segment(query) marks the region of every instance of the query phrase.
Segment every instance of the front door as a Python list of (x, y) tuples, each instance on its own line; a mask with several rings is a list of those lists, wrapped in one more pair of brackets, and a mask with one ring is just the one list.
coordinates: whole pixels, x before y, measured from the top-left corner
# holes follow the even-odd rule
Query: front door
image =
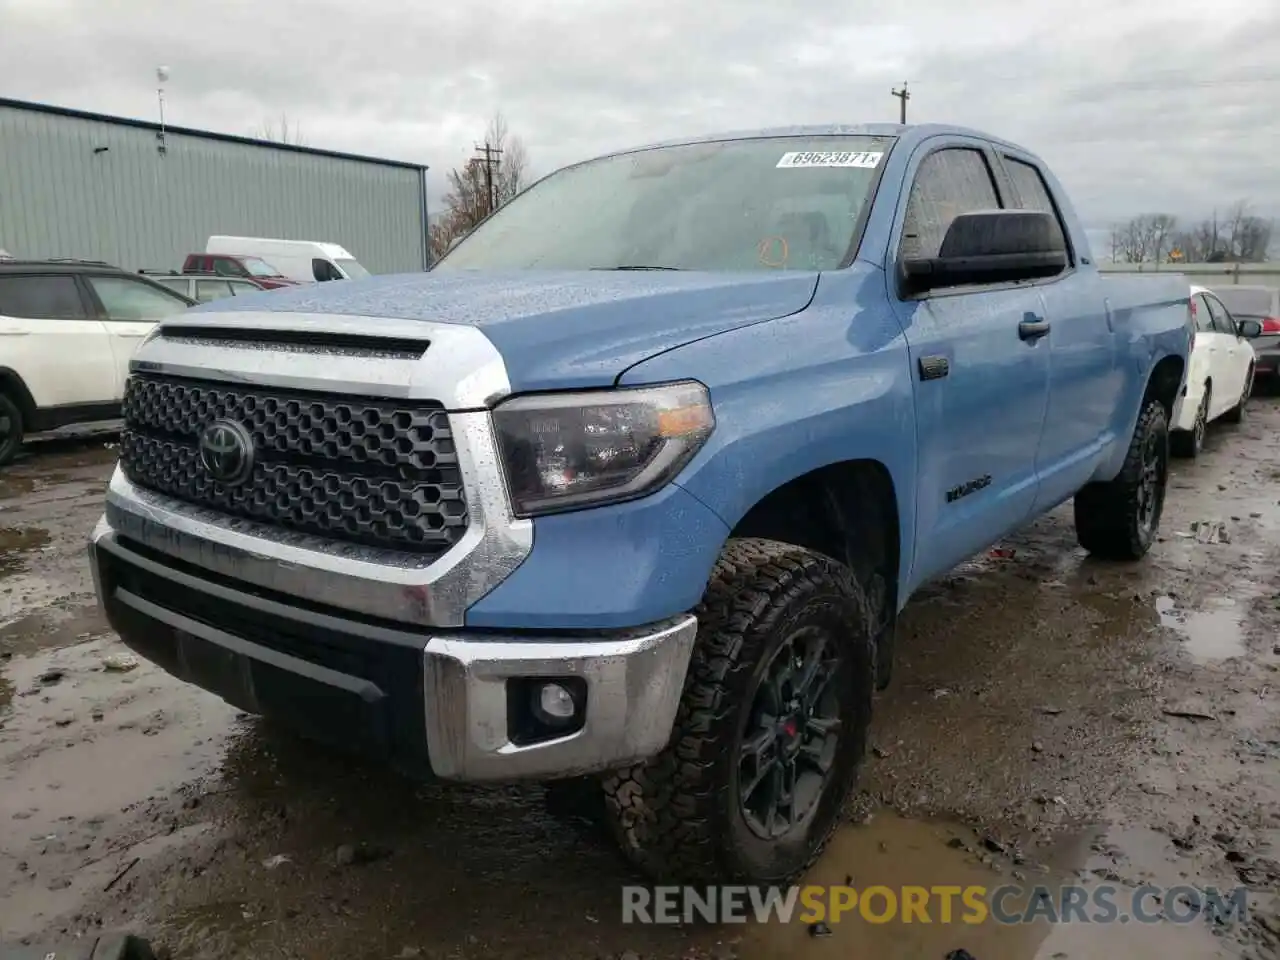
[(1004, 206), (992, 172), (992, 156), (984, 143), (963, 137), (923, 144), (915, 158), (895, 256), (889, 259), (888, 283), (906, 335), (915, 387), (918, 455), (916, 539), (910, 589), (947, 570), (1018, 527), (1028, 518), (1037, 493), (1035, 460), (1048, 398), (1049, 346), (1044, 340), (1026, 333), (1044, 320), (1045, 307), (1037, 289), (1007, 285), (963, 287), (936, 291), (919, 298), (903, 299), (896, 288), (897, 268), (903, 258), (936, 256), (952, 219), (963, 213)]
[(1215, 386), (1211, 399), (1210, 417), (1215, 418), (1235, 407), (1242, 396), (1249, 367), (1254, 355), (1254, 349), (1251, 343), (1240, 336), (1234, 320), (1223, 304), (1213, 294), (1205, 293), (1203, 297), (1210, 314), (1215, 344), (1211, 355), (1213, 381)]

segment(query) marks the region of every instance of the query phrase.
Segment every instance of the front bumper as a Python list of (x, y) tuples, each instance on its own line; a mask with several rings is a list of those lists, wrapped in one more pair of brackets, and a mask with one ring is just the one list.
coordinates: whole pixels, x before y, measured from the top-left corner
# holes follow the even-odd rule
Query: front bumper
[[(469, 781), (561, 778), (609, 769), (645, 759), (662, 750), (670, 736), (694, 641), (697, 620), (689, 615), (640, 629), (592, 635), (498, 635), (411, 628), (298, 599), (193, 566), (121, 536), (103, 519), (90, 537), (89, 554), (96, 588), (109, 620), (127, 646), (179, 678), (213, 692), (240, 709), (276, 718), (309, 737), (387, 762), (411, 774)], [(582, 725), (575, 732), (529, 741), (515, 728), (512, 684), (539, 677), (580, 679), (586, 691)]]

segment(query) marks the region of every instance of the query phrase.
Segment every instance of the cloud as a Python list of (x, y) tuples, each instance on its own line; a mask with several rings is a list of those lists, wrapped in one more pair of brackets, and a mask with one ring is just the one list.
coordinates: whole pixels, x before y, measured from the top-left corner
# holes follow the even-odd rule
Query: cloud
[(500, 109), (525, 141), (539, 173), (607, 150), (690, 134), (795, 123), (896, 119), (890, 88), (911, 81), (910, 119), (962, 123), (1014, 140), (1043, 155), (1068, 188), (1083, 219), (1095, 228), (1149, 209), (1196, 217), (1245, 197), (1266, 215), (1280, 217), (1280, 113), (1274, 106), (1280, 93), (1280, 6), (1243, 0), (1179, 0), (1121, 6), (1098, 0), (978, 0), (966, 5), (927, 0), (839, 5), (817, 0), (437, 0), (425, 4), (396, 0), (225, 0), (213, 7), (202, 0), (115, 0), (0, 0), (0, 88), (8, 96), (136, 117), (155, 117), (155, 65), (168, 64), (167, 119), (176, 124), (248, 135), (265, 120), (287, 114), (312, 145), (431, 164), (431, 189), (439, 197), (445, 170), (465, 160), (492, 113)]

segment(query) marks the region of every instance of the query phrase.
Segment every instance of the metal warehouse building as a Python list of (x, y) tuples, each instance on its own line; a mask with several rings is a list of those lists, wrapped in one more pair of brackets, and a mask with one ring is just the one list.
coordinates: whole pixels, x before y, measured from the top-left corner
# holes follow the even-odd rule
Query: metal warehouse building
[(65, 257), (103, 260), (127, 268), (179, 268), (186, 253), (203, 250), (210, 235), (234, 235), (332, 242), (343, 246), (374, 274), (422, 270), (428, 265), (426, 167), (182, 128), (161, 125), (0, 98), (0, 247), (21, 258)]

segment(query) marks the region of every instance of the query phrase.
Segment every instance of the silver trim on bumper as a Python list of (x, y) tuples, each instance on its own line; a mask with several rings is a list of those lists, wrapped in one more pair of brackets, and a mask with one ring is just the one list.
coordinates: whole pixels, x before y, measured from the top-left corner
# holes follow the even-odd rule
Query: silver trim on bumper
[[(372, 645), (386, 643), (421, 651), (423, 675), (423, 723), (430, 765), (437, 777), (465, 781), (554, 779), (596, 772), (647, 759), (663, 749), (670, 738), (696, 636), (697, 620), (691, 614), (647, 627), (580, 638), (450, 634), (422, 635), (344, 620), (324, 612), (303, 614), (285, 604), (164, 567), (163, 563), (132, 555), (105, 519), (98, 522), (89, 541), (90, 566), (100, 602), (105, 601), (98, 550), (105, 550), (190, 590), (199, 590), (229, 603), (364, 638)], [(587, 687), (584, 727), (569, 735), (529, 745), (513, 744), (508, 736), (507, 679), (537, 677), (582, 677)], [(116, 594), (116, 599), (153, 619), (242, 656), (288, 670), (295, 657), (278, 653), (212, 624), (200, 623), (164, 606), (165, 597)], [(354, 690), (362, 684), (359, 679), (332, 671), (330, 685)]]
[[(664, 749), (670, 737), (696, 635), (697, 618), (687, 615), (665, 625), (611, 638), (544, 640), (436, 636), (427, 643), (424, 661), (428, 747), (434, 772), (444, 778), (464, 781), (557, 778), (596, 772), (647, 759)], [(512, 744), (507, 733), (507, 679), (515, 677), (580, 676), (588, 688), (585, 726), (569, 736), (529, 745)]]
[(230, 382), (305, 388), (333, 394), (353, 393), (438, 399), (447, 406), (471, 521), (460, 542), (431, 562), (407, 552), (365, 547), (240, 519), (132, 485), (117, 466), (107, 493), (106, 518), (113, 530), (150, 548), (217, 573), (322, 604), (418, 626), (462, 627), (466, 610), (510, 575), (532, 551), (533, 521), (513, 517), (505, 488), (489, 411), (451, 412), (459, 407), (478, 407), (510, 392), (505, 367), (496, 349), (479, 329), (463, 326), (315, 315), (214, 313), (179, 317), (181, 325), (260, 330), (293, 330), (426, 337), (432, 344), (418, 360), (353, 358), (320, 351), (264, 349), (261, 345), (228, 345), (158, 337), (141, 345), (132, 365), (135, 370)]

